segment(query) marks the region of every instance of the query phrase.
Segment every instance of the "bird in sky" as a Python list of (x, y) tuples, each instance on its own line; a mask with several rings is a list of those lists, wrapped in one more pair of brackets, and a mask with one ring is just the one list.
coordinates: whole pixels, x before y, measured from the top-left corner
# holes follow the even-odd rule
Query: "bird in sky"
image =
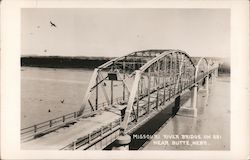
[(64, 99), (63, 99), (59, 101), (62, 103), (64, 103)]
[(58, 27), (51, 21), (50, 21), (51, 27)]

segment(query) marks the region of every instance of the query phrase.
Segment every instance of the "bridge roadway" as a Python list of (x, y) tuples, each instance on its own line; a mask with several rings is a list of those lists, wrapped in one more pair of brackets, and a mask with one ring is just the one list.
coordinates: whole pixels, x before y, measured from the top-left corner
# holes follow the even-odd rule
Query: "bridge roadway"
[(62, 149), (80, 137), (82, 137), (87, 134), (85, 133), (90, 133), (96, 129), (96, 128), (100, 128), (105, 125), (109, 124), (111, 122), (116, 121), (114, 120), (118, 118), (121, 117), (112, 112), (104, 111), (102, 113), (92, 117), (84, 118), (79, 119), (78, 122), (73, 125), (70, 125), (68, 129), (68, 127), (61, 128), (55, 131), (45, 135), (41, 137), (21, 144), (21, 148), (24, 149), (30, 149), (34, 150), (37, 149), (54, 150), (58, 150)]

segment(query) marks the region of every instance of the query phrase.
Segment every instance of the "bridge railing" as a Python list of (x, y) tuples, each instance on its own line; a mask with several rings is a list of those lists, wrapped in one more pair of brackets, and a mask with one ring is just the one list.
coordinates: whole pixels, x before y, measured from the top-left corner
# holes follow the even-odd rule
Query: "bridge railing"
[(121, 118), (118, 118), (118, 119), (103, 126), (102, 127), (95, 130), (90, 133), (79, 138), (73, 141), (73, 142), (66, 146), (60, 149), (61, 150), (73, 150), (78, 149), (78, 148), (86, 145), (89, 145), (84, 148), (86, 148), (91, 145), (98, 142), (98, 140), (102, 139), (108, 136), (119, 129), (120, 128)]
[[(86, 111), (84, 115), (78, 116), (79, 115), (78, 113), (79, 111), (74, 112), (52, 119), (36, 124), (31, 126), (27, 127), (21, 129), (21, 140), (23, 141), (35, 138), (43, 135), (43, 134), (48, 132), (59, 127), (72, 123), (79, 118), (84, 117), (88, 117), (94, 114), (98, 111), (90, 111), (90, 109), (87, 113)], [(114, 99), (114, 103), (119, 103), (123, 101), (123, 97), (118, 97)], [(98, 104), (98, 107), (104, 107), (109, 105), (109, 103), (107, 102), (103, 102)]]

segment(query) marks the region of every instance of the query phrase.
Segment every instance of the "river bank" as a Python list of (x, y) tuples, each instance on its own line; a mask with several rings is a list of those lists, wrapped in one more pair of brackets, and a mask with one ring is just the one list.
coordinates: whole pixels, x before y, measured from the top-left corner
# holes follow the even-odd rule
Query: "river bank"
[(53, 56), (24, 56), (26, 57), (21, 57), (21, 66), (35, 67), (54, 68), (85, 68), (92, 69), (97, 67), (114, 58), (115, 57), (71, 57)]
[[(116, 58), (114, 57), (92, 57), (80, 56), (76, 57), (70, 56), (22, 56), (21, 59), (21, 66), (24, 67), (32, 67), (53, 68), (78, 68), (93, 69), (109, 61), (110, 60)], [(219, 69), (219, 73), (226, 74), (230, 74), (230, 64), (227, 59), (214, 57), (207, 57), (208, 60), (216, 60), (220, 62)], [(196, 65), (201, 57), (192, 57), (192, 60)]]

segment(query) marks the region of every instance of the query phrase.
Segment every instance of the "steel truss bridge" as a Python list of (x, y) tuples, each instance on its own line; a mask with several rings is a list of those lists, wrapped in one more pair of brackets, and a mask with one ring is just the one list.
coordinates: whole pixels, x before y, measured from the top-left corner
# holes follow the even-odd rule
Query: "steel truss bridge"
[(80, 110), (39, 124), (25, 128), (21, 130), (21, 138), (23, 142), (38, 138), (52, 131), (70, 124), (76, 123), (80, 119), (96, 115), (101, 112), (112, 112), (120, 116), (110, 123), (82, 136), (77, 138), (66, 146), (60, 149), (68, 150), (83, 149), (81, 150), (92, 149), (102, 149), (117, 139), (119, 147), (125, 147), (130, 141), (129, 135), (148, 120), (156, 115), (164, 109), (171, 103), (179, 98), (181, 94), (191, 91), (191, 102), (190, 107), (180, 108), (179, 112), (183, 111), (194, 117), (197, 117), (197, 107), (196, 107), (198, 87), (205, 84), (205, 88), (208, 96), (208, 81), (213, 79), (218, 73), (218, 63), (201, 57), (198, 61), (191, 58), (186, 52), (179, 50), (170, 50), (146, 50), (134, 52), (124, 56), (113, 59), (100, 66), (94, 70), (84, 97)]

